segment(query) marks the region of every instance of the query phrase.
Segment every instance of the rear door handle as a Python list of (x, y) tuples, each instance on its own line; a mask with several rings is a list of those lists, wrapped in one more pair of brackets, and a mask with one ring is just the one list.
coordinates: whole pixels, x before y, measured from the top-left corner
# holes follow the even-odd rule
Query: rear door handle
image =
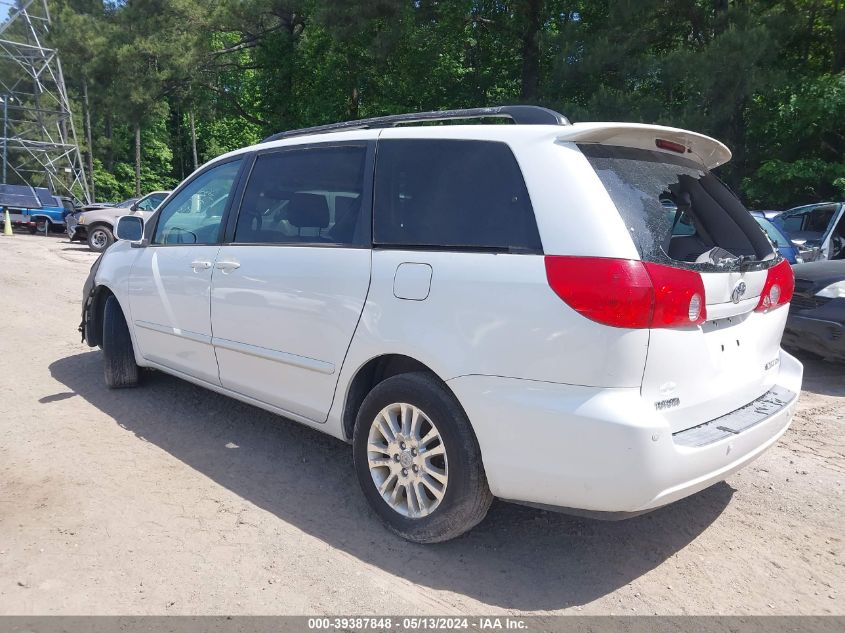
[(225, 275), (240, 267), (240, 263), (235, 261), (220, 261), (215, 263), (215, 267), (221, 270)]
[(195, 272), (199, 272), (201, 270), (207, 270), (211, 268), (212, 264), (210, 261), (196, 260), (191, 263), (191, 267)]

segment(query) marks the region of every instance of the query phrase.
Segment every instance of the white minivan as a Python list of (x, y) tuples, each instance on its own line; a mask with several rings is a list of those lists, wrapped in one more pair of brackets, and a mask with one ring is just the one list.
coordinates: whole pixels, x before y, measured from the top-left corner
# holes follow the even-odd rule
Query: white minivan
[[(399, 115), (286, 132), (209, 162), (180, 185), (147, 221), (130, 216), (119, 219), (116, 241), (93, 267), (84, 292), (82, 332), (89, 345), (102, 347), (108, 387), (135, 386), (142, 367), (157, 369), (329, 433), (352, 444), (354, 466), (365, 497), (390, 529), (415, 542), (438, 542), (458, 536), (482, 520), (493, 498), (614, 518), (648, 511), (702, 490), (754, 460), (783, 434), (794, 414), (803, 366), (779, 347), (794, 283), (791, 269), (738, 199), (709, 170), (730, 160), (730, 150), (711, 138), (681, 129), (626, 123), (570, 123), (559, 113), (529, 105), (492, 108)], [(432, 120), (511, 119), (511, 123), (428, 125)]]

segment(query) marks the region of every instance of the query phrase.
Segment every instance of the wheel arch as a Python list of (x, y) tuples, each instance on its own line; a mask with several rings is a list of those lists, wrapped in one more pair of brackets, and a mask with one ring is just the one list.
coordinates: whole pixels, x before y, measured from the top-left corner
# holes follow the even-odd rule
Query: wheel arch
[(404, 373), (419, 372), (424, 372), (436, 378), (451, 394), (457, 401), (457, 397), (448, 386), (443, 378), (428, 366), (420, 361), (407, 355), (394, 353), (387, 353), (371, 358), (359, 367), (350, 381), (347, 389), (342, 412), (342, 426), (343, 438), (347, 441), (351, 441), (358, 412), (364, 400), (373, 388), (388, 378)]
[[(113, 296), (117, 302), (128, 324), (129, 324), (129, 312), (127, 308), (118, 293), (113, 290), (108, 284), (102, 283), (96, 286), (88, 309), (89, 319), (86, 323), (86, 340), (89, 346), (94, 347), (102, 344), (102, 333), (104, 318), (105, 305), (108, 297)], [(130, 325), (130, 333), (134, 341), (134, 333)]]
[(90, 347), (94, 347), (102, 345), (103, 318), (104, 314), (105, 304), (109, 296), (117, 296), (106, 284), (99, 284), (95, 289), (88, 310), (88, 315), (85, 326), (85, 335), (86, 341)]
[(105, 220), (97, 220), (89, 224), (85, 225), (89, 234), (90, 234), (91, 230), (100, 227), (104, 227), (108, 229), (113, 233), (114, 229), (114, 225)]

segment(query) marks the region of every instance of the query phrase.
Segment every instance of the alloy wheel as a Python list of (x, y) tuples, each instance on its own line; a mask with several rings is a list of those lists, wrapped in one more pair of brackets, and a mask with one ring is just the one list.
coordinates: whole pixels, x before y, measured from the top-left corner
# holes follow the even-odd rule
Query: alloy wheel
[(372, 422), (368, 434), (367, 453), (368, 465), (373, 482), (382, 498), (394, 511), (408, 518), (420, 518), (430, 515), (442, 503), (448, 483), (448, 461), (443, 440), (436, 426), (422, 410), (408, 403), (393, 403), (382, 409)]

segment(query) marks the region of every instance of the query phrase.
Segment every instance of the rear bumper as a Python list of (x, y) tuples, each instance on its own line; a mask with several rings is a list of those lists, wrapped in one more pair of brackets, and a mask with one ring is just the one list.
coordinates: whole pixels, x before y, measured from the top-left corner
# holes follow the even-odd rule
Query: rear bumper
[(17, 213), (13, 213), (9, 212), (9, 217), (11, 225), (17, 227), (34, 225), (35, 223), (31, 220), (30, 216)]
[[(641, 398), (638, 389), (605, 389), (484, 376), (463, 376), (448, 382), (467, 412), (478, 439), (491, 491), (500, 498), (526, 503), (607, 513), (640, 513), (681, 499), (723, 480), (755, 459), (778, 439), (788, 427), (798, 401), (797, 395), (782, 407), (743, 430), (701, 446), (688, 446), (675, 439), (667, 421)], [(798, 395), (804, 367), (790, 355), (781, 351), (777, 386)]]
[(813, 318), (790, 314), (783, 337), (784, 346), (805, 350), (829, 358), (845, 361), (845, 323), (831, 320)]

